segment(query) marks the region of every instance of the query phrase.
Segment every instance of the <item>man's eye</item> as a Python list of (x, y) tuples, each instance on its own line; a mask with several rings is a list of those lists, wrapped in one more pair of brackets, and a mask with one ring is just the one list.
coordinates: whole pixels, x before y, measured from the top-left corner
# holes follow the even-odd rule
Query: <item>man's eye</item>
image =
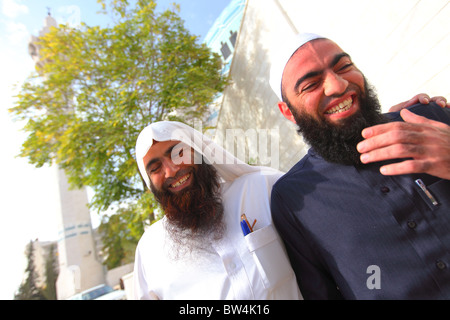
[(346, 64), (339, 68), (338, 71), (345, 71), (354, 65), (352, 64), (354, 63), (346, 63)]
[(160, 169), (161, 165), (155, 165), (150, 168), (150, 173), (152, 173), (150, 174), (155, 173)]
[(308, 91), (313, 89), (317, 86), (319, 82), (317, 81), (313, 82), (311, 82), (307, 84), (302, 88), (301, 92), (303, 92)]

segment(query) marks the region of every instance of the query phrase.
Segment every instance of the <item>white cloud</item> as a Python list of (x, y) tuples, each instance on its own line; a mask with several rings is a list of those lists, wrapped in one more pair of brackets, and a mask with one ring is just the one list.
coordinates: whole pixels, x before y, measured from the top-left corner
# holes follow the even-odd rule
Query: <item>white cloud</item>
[(22, 0), (2, 0), (2, 13), (6, 16), (12, 18), (14, 18), (21, 14), (25, 14), (29, 12), (29, 10), (27, 6), (23, 4), (21, 4)]
[(22, 23), (18, 23), (11, 21), (3, 21), (4, 25), (6, 29), (6, 37), (8, 41), (12, 44), (17, 44), (22, 42), (31, 36), (26, 26)]

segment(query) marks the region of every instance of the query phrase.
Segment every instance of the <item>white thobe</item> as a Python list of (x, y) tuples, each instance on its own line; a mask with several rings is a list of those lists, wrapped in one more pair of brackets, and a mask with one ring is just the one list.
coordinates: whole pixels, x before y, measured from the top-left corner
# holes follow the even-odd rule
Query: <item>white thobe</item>
[[(225, 233), (221, 240), (213, 242), (208, 250), (198, 250), (175, 259), (171, 248), (173, 244), (165, 228), (165, 218), (149, 227), (140, 240), (136, 252), (134, 276), (135, 299), (150, 299), (155, 294), (160, 299), (193, 300), (236, 299), (241, 300), (254, 299), (258, 300), (273, 299), (302, 299), (295, 276), (281, 240), (273, 226), (270, 211), (270, 194), (274, 183), (281, 176), (277, 174), (266, 174), (260, 171), (243, 175), (234, 180), (223, 183), (221, 190), (224, 208)], [(250, 223), (257, 219), (253, 232), (244, 237), (239, 218), (245, 213)]]

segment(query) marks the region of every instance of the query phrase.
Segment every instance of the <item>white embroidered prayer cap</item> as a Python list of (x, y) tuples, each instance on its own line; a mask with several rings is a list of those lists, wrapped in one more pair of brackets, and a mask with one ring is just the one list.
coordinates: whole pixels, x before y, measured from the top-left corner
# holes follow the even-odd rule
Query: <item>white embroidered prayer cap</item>
[(146, 184), (150, 189), (150, 181), (144, 163), (143, 159), (153, 144), (153, 141), (179, 141), (184, 143), (191, 147), (200, 154), (203, 155), (203, 160), (209, 164), (213, 165), (221, 178), (225, 181), (231, 181), (245, 174), (259, 171), (265, 174), (275, 174), (280, 172), (269, 167), (251, 166), (235, 157), (230, 153), (209, 138), (193, 128), (183, 123), (174, 121), (160, 121), (151, 124), (143, 129), (137, 138), (136, 147), (136, 159), (140, 173)]
[(290, 59), (294, 52), (299, 48), (308, 42), (317, 39), (321, 39), (325, 37), (312, 33), (303, 33), (296, 35), (293, 40), (282, 41), (284, 42), (278, 46), (275, 55), (272, 59), (272, 63), (270, 73), (270, 78), (269, 82), (272, 89), (277, 95), (280, 101), (282, 101), (281, 84), (284, 69), (287, 63)]

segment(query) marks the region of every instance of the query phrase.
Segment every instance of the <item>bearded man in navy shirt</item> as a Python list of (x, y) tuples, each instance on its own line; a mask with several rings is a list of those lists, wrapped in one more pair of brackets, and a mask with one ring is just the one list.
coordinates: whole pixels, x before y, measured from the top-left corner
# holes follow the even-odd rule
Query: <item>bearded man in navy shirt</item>
[(349, 55), (331, 40), (315, 35), (301, 35), (296, 50), (278, 72), (273, 70), (271, 81), (281, 89), (282, 101), (278, 105), (284, 116), (298, 125), (298, 131), (311, 146), (309, 153), (273, 186), (271, 205), (273, 220), (285, 244), (304, 299), (450, 299), (450, 110), (432, 103), (428, 106), (418, 104), (396, 113), (381, 114), (378, 99), (361, 72), (354, 64)]

